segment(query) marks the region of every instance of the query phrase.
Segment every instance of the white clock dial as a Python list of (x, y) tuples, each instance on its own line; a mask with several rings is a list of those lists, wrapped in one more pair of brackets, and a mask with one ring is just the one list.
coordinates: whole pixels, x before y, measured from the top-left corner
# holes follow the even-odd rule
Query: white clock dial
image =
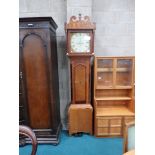
[(89, 53), (90, 51), (90, 40), (91, 38), (89, 33), (72, 33), (71, 38), (71, 51), (73, 52), (82, 53), (86, 53), (84, 52)]

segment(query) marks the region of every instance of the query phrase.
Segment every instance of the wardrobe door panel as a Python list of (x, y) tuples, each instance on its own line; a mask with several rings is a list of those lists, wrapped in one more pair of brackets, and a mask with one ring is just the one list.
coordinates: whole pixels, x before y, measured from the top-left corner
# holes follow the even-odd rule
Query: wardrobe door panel
[(23, 48), (23, 60), (25, 73), (26, 77), (27, 95), (28, 103), (28, 107), (30, 122), (30, 126), (33, 128), (49, 128), (50, 126), (50, 122), (49, 103), (49, 93), (47, 67), (48, 69), (47, 62), (46, 47), (45, 47), (42, 39), (38, 35), (32, 34), (26, 37), (24, 41)]

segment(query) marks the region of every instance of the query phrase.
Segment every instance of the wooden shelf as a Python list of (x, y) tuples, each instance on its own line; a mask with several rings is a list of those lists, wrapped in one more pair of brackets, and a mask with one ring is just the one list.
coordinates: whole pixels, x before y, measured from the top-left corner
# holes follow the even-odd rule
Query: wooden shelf
[(96, 89), (114, 89), (113, 86), (96, 86)]
[(117, 87), (109, 86), (96, 86), (95, 90), (96, 89), (132, 89), (132, 86), (115, 86)]
[(96, 110), (96, 115), (97, 117), (104, 116), (134, 116), (134, 113), (130, 111), (127, 107), (123, 106), (117, 106), (119, 107), (113, 106), (109, 107), (97, 107)]
[(132, 89), (134, 87), (130, 86), (116, 86), (115, 89)]
[(77, 108), (84, 109), (88, 109), (86, 108), (91, 109), (92, 109), (92, 105), (90, 104), (71, 104), (70, 109), (79, 109)]
[(113, 72), (113, 68), (97, 68), (97, 72)]
[[(94, 74), (94, 81), (95, 79), (94, 86), (94, 121), (95, 119), (94, 128), (95, 136), (99, 137), (112, 136), (116, 137), (117, 136), (122, 136), (124, 133), (123, 128), (126, 122), (129, 122), (134, 120), (134, 115), (135, 117), (134, 110), (133, 92), (134, 86), (134, 57), (112, 57), (108, 58), (102, 57), (95, 57)], [(126, 64), (126, 60), (128, 60), (129, 63), (130, 64)], [(102, 60), (102, 63), (99, 61)]]
[[(97, 72), (113, 72), (113, 68), (97, 68)], [(116, 68), (116, 72), (126, 72), (131, 71), (127, 68)]]
[(131, 100), (131, 97), (96, 97), (94, 98), (98, 101), (102, 101), (102, 100), (106, 101), (117, 100), (115, 101), (119, 100), (117, 101), (122, 100)]
[(127, 68), (116, 68), (116, 71), (119, 72), (128, 72), (130, 70)]

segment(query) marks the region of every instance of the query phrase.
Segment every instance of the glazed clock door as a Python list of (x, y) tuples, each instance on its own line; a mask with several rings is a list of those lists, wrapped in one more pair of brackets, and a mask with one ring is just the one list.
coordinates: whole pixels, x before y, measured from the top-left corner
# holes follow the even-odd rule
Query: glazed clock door
[(72, 93), (73, 103), (88, 103), (89, 101), (89, 87), (90, 87), (89, 83), (90, 77), (89, 79), (89, 74), (90, 66), (88, 61), (79, 62), (75, 60), (74, 62), (73, 60), (72, 67)]

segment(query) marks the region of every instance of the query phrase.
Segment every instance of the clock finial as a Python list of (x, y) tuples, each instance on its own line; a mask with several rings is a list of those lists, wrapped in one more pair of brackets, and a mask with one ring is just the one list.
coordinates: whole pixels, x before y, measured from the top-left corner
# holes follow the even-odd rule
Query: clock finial
[(79, 13), (79, 14), (75, 16), (71, 16), (70, 19), (70, 20), (68, 24), (66, 22), (65, 26), (65, 30), (70, 29), (91, 29), (95, 30), (96, 28), (95, 23), (92, 23), (90, 20), (89, 16), (83, 16), (83, 18), (81, 13)]
[(79, 13), (79, 21), (81, 21), (81, 17), (82, 17), (81, 13)]

